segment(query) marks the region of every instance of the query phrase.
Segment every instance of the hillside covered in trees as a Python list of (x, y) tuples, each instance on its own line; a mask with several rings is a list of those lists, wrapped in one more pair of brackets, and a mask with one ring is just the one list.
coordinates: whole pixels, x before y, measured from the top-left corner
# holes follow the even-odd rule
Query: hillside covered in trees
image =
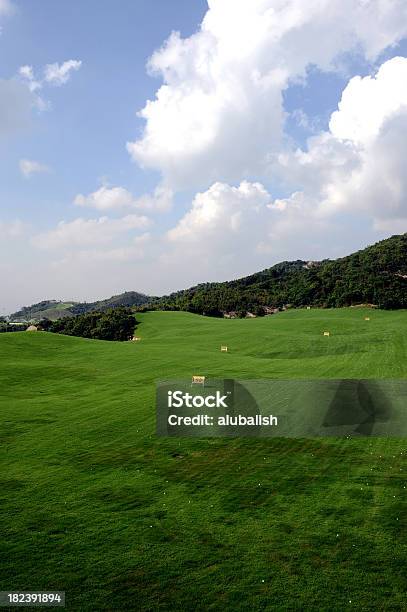
[(228, 282), (203, 284), (160, 298), (149, 306), (157, 309), (182, 310), (216, 316), (232, 311), (236, 312), (243, 316), (247, 311), (258, 315), (265, 314), (269, 308), (279, 308), (289, 305), (293, 307), (313, 306), (322, 307), (341, 307), (359, 304), (372, 304), (384, 309), (394, 309), (407, 308), (407, 234), (394, 236), (343, 258), (318, 262), (297, 261), (280, 263), (272, 267), (244, 278)]
[(107, 299), (94, 302), (62, 302), (55, 300), (45, 300), (30, 306), (23, 307), (21, 310), (10, 315), (9, 319), (16, 322), (23, 321), (38, 321), (48, 319), (52, 321), (64, 318), (95, 311), (103, 312), (109, 309), (121, 306), (126, 307), (140, 306), (149, 302), (152, 298), (140, 293), (133, 291), (129, 291), (118, 295), (113, 296)]
[(260, 316), (278, 308), (314, 306), (319, 307), (341, 307), (362, 304), (371, 304), (384, 309), (394, 309), (407, 308), (407, 233), (391, 237), (350, 255), (336, 260), (283, 262), (262, 271), (240, 279), (224, 282), (206, 283), (162, 297), (150, 297), (144, 294), (131, 291), (103, 300), (91, 303), (44, 301), (22, 309), (9, 317), (12, 322), (29, 321), (57, 320), (96, 311), (101, 312), (118, 307), (129, 307), (136, 311), (149, 310), (180, 310), (213, 316), (222, 316), (226, 313), (234, 312), (243, 317), (249, 312)]

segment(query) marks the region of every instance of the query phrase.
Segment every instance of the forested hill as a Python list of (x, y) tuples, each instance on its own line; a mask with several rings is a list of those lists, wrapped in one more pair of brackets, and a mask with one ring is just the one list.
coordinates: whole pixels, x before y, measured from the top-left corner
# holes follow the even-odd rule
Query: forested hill
[(260, 315), (285, 306), (301, 307), (310, 305), (322, 307), (339, 307), (360, 304), (372, 304), (381, 308), (392, 309), (407, 308), (407, 234), (394, 236), (343, 258), (318, 262), (302, 261), (283, 262), (247, 277), (222, 283), (206, 283), (159, 298), (150, 297), (132, 290), (101, 301), (89, 303), (46, 301), (23, 308), (9, 317), (13, 321), (25, 321), (47, 319), (54, 320), (91, 311), (102, 311), (119, 306), (131, 307), (135, 309), (182, 310), (215, 316), (219, 316), (232, 311), (242, 316), (249, 312)]
[(94, 302), (62, 302), (55, 300), (45, 300), (33, 305), (21, 308), (23, 309), (10, 315), (10, 321), (38, 321), (43, 319), (56, 320), (66, 317), (70, 317), (74, 315), (83, 314), (87, 312), (96, 311), (102, 312), (118, 306), (130, 307), (143, 305), (152, 299), (154, 299), (138, 292), (130, 291), (106, 299)]
[(92, 311), (98, 311), (103, 312), (109, 309), (114, 308), (119, 306), (126, 307), (140, 306), (146, 303), (152, 299), (154, 299), (144, 294), (133, 291), (128, 291), (123, 293), (106, 299), (91, 303), (77, 303), (71, 310), (74, 315)]
[(323, 307), (340, 307), (361, 304), (373, 304), (381, 308), (392, 309), (407, 308), (407, 233), (391, 237), (350, 255), (336, 260), (326, 260), (319, 262), (308, 262), (299, 260), (291, 262), (283, 262), (247, 277), (229, 282), (203, 284), (160, 298), (153, 304), (154, 308), (184, 310), (216, 316), (229, 312), (263, 314), (270, 308), (280, 308), (289, 304), (298, 307), (309, 305)]

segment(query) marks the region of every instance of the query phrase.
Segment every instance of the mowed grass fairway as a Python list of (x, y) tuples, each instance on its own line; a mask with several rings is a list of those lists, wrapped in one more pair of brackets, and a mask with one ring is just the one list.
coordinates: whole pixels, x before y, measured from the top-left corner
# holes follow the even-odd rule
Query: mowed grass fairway
[[(155, 435), (155, 380), (203, 374), (209, 377), (266, 378), (407, 378), (407, 313), (355, 310), (297, 310), (255, 320), (217, 320), (184, 313), (155, 312), (138, 315), (141, 342), (113, 343), (39, 333), (0, 334), (1, 458), (1, 590), (66, 590), (67, 610), (406, 610), (407, 564), (407, 439), (158, 439)], [(230, 353), (220, 353), (220, 344), (228, 344)]]

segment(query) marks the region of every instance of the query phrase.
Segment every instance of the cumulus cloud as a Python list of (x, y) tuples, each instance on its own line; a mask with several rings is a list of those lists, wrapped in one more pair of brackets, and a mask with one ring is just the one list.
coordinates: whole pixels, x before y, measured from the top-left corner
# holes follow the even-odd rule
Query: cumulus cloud
[(127, 208), (162, 211), (167, 210), (171, 207), (172, 197), (172, 191), (160, 185), (155, 189), (154, 193), (142, 196), (138, 198), (134, 196), (126, 189), (120, 186), (114, 187), (104, 185), (97, 190), (87, 195), (79, 194), (74, 198), (74, 205), (93, 208), (99, 210), (107, 210)]
[[(316, 210), (314, 204), (299, 192), (286, 201), (274, 200), (263, 184), (244, 181), (236, 187), (225, 183), (216, 183), (207, 190), (196, 195), (191, 208), (167, 234), (167, 243), (159, 244), (159, 253), (149, 267), (153, 272), (152, 277), (164, 278), (171, 288), (182, 288), (200, 282), (225, 280), (240, 277), (265, 268), (279, 261), (298, 259), (314, 260), (322, 257), (336, 257), (344, 255), (361, 246), (359, 242), (365, 238), (365, 233), (358, 230), (355, 234), (339, 216), (322, 217)], [(339, 243), (336, 238), (339, 231), (344, 239)]]
[[(99, 220), (87, 221), (81, 219), (69, 224), (63, 224), (45, 237), (45, 246), (56, 248), (64, 245), (71, 250), (63, 261), (65, 266), (77, 264), (77, 270), (102, 263), (113, 270), (115, 265), (129, 265), (143, 258), (143, 274), (139, 271), (145, 287), (151, 286), (152, 279), (165, 279), (165, 287), (156, 280), (155, 292), (178, 288), (208, 280), (222, 280), (244, 275), (285, 259), (316, 259), (341, 256), (388, 234), (407, 230), (407, 176), (404, 170), (407, 148), (404, 136), (407, 130), (407, 99), (405, 89), (407, 58), (394, 58), (381, 65), (375, 74), (351, 79), (344, 90), (337, 110), (332, 115), (329, 129), (312, 136), (304, 149), (291, 150), (284, 148), (274, 157), (275, 170), (286, 184), (288, 196), (275, 199), (262, 183), (244, 180), (234, 186), (220, 180), (194, 197), (190, 208), (165, 236), (152, 238), (145, 233), (132, 239), (130, 243), (120, 231), (114, 233), (118, 243), (112, 244), (112, 232), (99, 229)], [(103, 210), (140, 206), (140, 200), (123, 188), (105, 186), (87, 196), (78, 196), (76, 204)]]
[(398, 226), (400, 232), (407, 230), (407, 178), (405, 170), (405, 162), (407, 154), (407, 143), (405, 137), (407, 126), (407, 108), (385, 120), (377, 137), (360, 151), (360, 161), (358, 165), (349, 176), (343, 178), (342, 183), (336, 182), (327, 193), (328, 197), (328, 204), (335, 209), (350, 211), (357, 209), (364, 211), (372, 217), (377, 228), (384, 227), (389, 220), (397, 218), (400, 222)]
[(21, 159), (19, 163), (20, 170), (24, 177), (27, 178), (31, 177), (33, 174), (42, 173), (46, 173), (50, 171), (50, 168), (46, 165), (34, 160), (25, 159)]
[(284, 150), (276, 157), (274, 170), (285, 184), (289, 195), (274, 200), (262, 184), (243, 181), (238, 188), (219, 182), (194, 198), (191, 208), (168, 234), (169, 250), (161, 259), (163, 265), (188, 275), (187, 267), (193, 265), (201, 280), (232, 277), (239, 271), (255, 270), (282, 259), (336, 257), (360, 246), (360, 240), (367, 244), (389, 233), (399, 233), (407, 230), (407, 175), (404, 168), (407, 155), (407, 58), (396, 57), (382, 64), (374, 75), (352, 78), (345, 88), (337, 110), (332, 114), (328, 130), (312, 136), (304, 149)]
[(62, 85), (68, 82), (73, 71), (78, 71), (83, 63), (79, 60), (68, 60), (61, 64), (55, 63), (46, 65), (44, 71), (44, 80), (48, 83), (58, 86)]
[(270, 209), (271, 197), (262, 184), (244, 181), (236, 187), (223, 183), (217, 182), (206, 191), (196, 195), (191, 208), (167, 235), (168, 244), (160, 260), (162, 266), (177, 269), (180, 276), (184, 273), (187, 277), (194, 274), (198, 275), (201, 280), (205, 278), (218, 278), (228, 274), (236, 275), (236, 263), (248, 270), (262, 259), (257, 246), (266, 241), (271, 228), (272, 214)]
[(139, 208), (148, 211), (152, 211), (165, 212), (170, 210), (172, 206), (174, 193), (172, 189), (160, 183), (151, 194), (146, 194), (136, 199), (138, 209)]
[(131, 208), (135, 206), (135, 199), (129, 191), (122, 187), (112, 187), (102, 186), (100, 189), (86, 196), (82, 194), (77, 195), (74, 200), (74, 204), (78, 206), (94, 208), (100, 210), (119, 209), (129, 207)]
[(386, 120), (398, 114), (407, 110), (407, 59), (403, 57), (395, 57), (382, 64), (375, 75), (363, 77), (357, 76), (351, 79), (343, 93), (337, 111), (333, 113), (329, 125), (331, 133), (337, 138), (343, 140), (349, 140), (357, 144), (368, 145), (377, 138)]
[(285, 177), (301, 186), (301, 190), (280, 201), (280, 206), (287, 207), (300, 197), (302, 201), (313, 207), (315, 215), (322, 217), (342, 212), (350, 214), (357, 212), (365, 214), (376, 229), (381, 230), (392, 227), (400, 232), (407, 230), (407, 177), (405, 171), (405, 161), (407, 153), (407, 142), (404, 136), (407, 128), (407, 58), (396, 57), (382, 64), (376, 74), (362, 78), (358, 76), (351, 79), (344, 91), (337, 110), (332, 114), (329, 130), (309, 139), (307, 149), (280, 155), (279, 162)]
[(356, 50), (372, 61), (387, 47), (394, 44), (407, 34), (407, 6), (404, 0), (310, 0), (306, 3), (298, 0), (208, 0), (209, 8), (197, 33), (184, 40), (176, 31), (151, 58), (148, 66), (150, 71), (164, 80), (154, 100), (149, 100), (139, 114), (146, 122), (143, 137), (127, 145), (131, 156), (142, 166), (159, 170), (170, 184), (177, 187), (207, 185), (216, 180), (233, 181), (263, 173), (269, 157), (281, 149), (285, 116), (283, 106), (282, 93), (289, 83), (305, 76), (307, 67), (314, 65), (324, 70), (335, 68), (347, 52)]
[(150, 223), (148, 218), (144, 216), (132, 215), (128, 215), (122, 218), (114, 219), (106, 217), (102, 217), (95, 219), (90, 219), (78, 218), (70, 222), (60, 221), (55, 229), (46, 232), (33, 237), (32, 242), (35, 246), (44, 249), (61, 249), (68, 248), (74, 250), (79, 247), (98, 245), (105, 245), (110, 243), (116, 238), (124, 235), (133, 230), (145, 229)]
[(171, 241), (181, 242), (198, 245), (207, 250), (209, 244), (213, 246), (214, 240), (225, 245), (232, 239), (239, 240), (245, 236), (249, 239), (250, 227), (254, 224), (257, 229), (264, 219), (264, 214), (271, 199), (264, 186), (258, 183), (251, 183), (244, 181), (237, 187), (218, 182), (205, 192), (197, 194), (194, 199), (191, 210), (181, 219), (175, 228), (169, 231), (168, 236)]

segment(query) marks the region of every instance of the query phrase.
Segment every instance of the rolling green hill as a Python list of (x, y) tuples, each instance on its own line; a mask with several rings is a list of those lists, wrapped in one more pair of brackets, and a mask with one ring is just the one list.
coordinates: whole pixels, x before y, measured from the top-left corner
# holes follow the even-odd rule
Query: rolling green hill
[[(370, 321), (364, 321), (364, 309), (316, 310), (291, 310), (274, 316), (249, 320), (229, 320), (201, 317), (188, 313), (154, 312), (138, 315), (140, 343), (113, 343), (37, 332), (0, 335), (1, 480), (0, 485), (2, 564), (0, 589), (65, 589), (68, 610), (348, 610), (404, 610), (407, 560), (406, 439), (160, 439), (155, 436), (154, 380), (198, 374), (245, 378), (407, 377), (407, 311), (369, 311)], [(219, 346), (226, 343), (231, 353), (220, 353)], [(325, 328), (333, 333), (328, 339), (320, 334)]]
[(282, 307), (288, 304), (297, 307), (308, 305), (323, 307), (340, 307), (358, 304), (373, 304), (379, 307), (388, 309), (407, 308), (407, 234), (394, 236), (343, 258), (331, 261), (311, 262), (301, 261), (283, 262), (253, 275), (236, 280), (222, 283), (206, 283), (160, 298), (156, 304), (157, 308), (188, 311), (215, 316), (220, 316), (227, 311), (240, 311), (243, 315), (248, 311), (261, 314), (265, 307)]

